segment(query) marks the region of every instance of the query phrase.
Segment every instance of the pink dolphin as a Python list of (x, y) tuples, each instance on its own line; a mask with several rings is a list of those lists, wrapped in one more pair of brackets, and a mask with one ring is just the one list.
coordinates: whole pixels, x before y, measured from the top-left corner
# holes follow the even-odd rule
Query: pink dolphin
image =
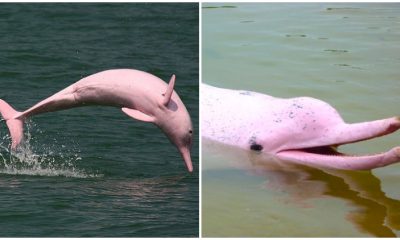
[(118, 107), (127, 115), (137, 120), (154, 123), (162, 130), (173, 144), (177, 147), (183, 158), (189, 172), (193, 171), (190, 153), (192, 141), (192, 124), (188, 111), (177, 94), (174, 90), (175, 76), (172, 76), (169, 84), (154, 76), (148, 73), (136, 70), (128, 69), (117, 69), (115, 70), (108, 70), (94, 74), (82, 79), (50, 97), (38, 103), (24, 112), (19, 112), (15, 110), (8, 104), (4, 101), (0, 99), (0, 111), (3, 118), (6, 122), (12, 138), (12, 149), (16, 149), (22, 140), (23, 136), (23, 123), (24, 119), (37, 114), (61, 110), (88, 105), (102, 105)]
[(344, 154), (337, 151), (339, 145), (347, 144), (382, 136), (393, 132), (400, 128), (400, 118), (396, 117), (380, 120), (350, 124), (345, 123), (336, 110), (328, 104), (320, 100), (308, 97), (285, 99), (276, 98), (259, 93), (247, 91), (222, 89), (203, 84), (201, 89), (202, 125), (202, 136), (219, 142), (269, 154), (286, 161), (317, 167), (354, 170), (363, 170), (381, 167), (400, 161), (400, 147), (396, 147), (386, 152), (377, 154), (357, 156)]

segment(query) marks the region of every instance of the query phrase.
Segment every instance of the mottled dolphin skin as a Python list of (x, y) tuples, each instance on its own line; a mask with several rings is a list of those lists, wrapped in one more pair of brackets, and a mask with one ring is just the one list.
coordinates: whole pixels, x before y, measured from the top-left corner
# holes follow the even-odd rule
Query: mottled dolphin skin
[(345, 123), (337, 111), (330, 105), (320, 100), (308, 97), (302, 97), (286, 99), (272, 97), (264, 94), (248, 91), (223, 89), (201, 84), (201, 107), (202, 111), (201, 126), (202, 137), (226, 144), (272, 155), (281, 160), (317, 167), (352, 170), (366, 170), (385, 166), (400, 161), (400, 146), (383, 153), (368, 155), (349, 155), (336, 151), (339, 145), (347, 144), (382, 136), (393, 132), (400, 128), (400, 118), (396, 117), (368, 122), (355, 123), (351, 124)]
[(15, 150), (21, 142), (23, 138), (23, 122), (26, 118), (43, 113), (90, 105), (101, 105), (118, 107), (127, 115), (137, 120), (154, 123), (162, 130), (173, 144), (177, 147), (183, 158), (189, 172), (193, 171), (190, 153), (192, 142), (192, 135), (193, 131), (190, 116), (185, 106), (175, 91), (173, 90), (175, 81), (175, 75), (172, 76), (169, 84), (155, 76), (142, 71), (130, 69), (117, 69), (113, 70), (108, 70), (94, 74), (84, 78), (46, 99), (38, 103), (24, 112), (19, 112), (15, 110), (3, 100), (0, 99), (0, 112), (9, 129), (12, 140), (11, 148)]

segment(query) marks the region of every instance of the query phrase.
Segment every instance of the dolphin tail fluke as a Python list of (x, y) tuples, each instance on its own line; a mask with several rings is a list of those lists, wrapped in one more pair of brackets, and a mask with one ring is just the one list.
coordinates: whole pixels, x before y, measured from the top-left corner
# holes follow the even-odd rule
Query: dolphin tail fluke
[(10, 105), (3, 100), (0, 99), (0, 112), (3, 119), (6, 123), (8, 127), (12, 139), (12, 143), (11, 147), (14, 151), (18, 145), (19, 145), (23, 138), (23, 120), (19, 119), (22, 117), (18, 117), (21, 113), (12, 108)]

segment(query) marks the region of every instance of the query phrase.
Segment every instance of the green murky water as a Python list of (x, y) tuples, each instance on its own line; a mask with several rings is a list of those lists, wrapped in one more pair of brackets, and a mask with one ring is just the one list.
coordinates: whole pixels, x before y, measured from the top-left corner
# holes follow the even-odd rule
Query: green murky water
[[(2, 121), (0, 125), (0, 237), (198, 237), (198, 188), (198, 138), (193, 141), (192, 157), (195, 173), (188, 174), (181, 158), (175, 148), (156, 126), (130, 119), (117, 108), (92, 106), (33, 116), (25, 133), (30, 136), (26, 149), (16, 156), (9, 153), (8, 129)], [(163, 79), (169, 79), (174, 72), (177, 77), (175, 88), (191, 115), (196, 136), (198, 136), (198, 3), (151, 4), (141, 3), (114, 4), (110, 3), (22, 3), (0, 4), (0, 98), (5, 100), (18, 110), (24, 110), (85, 76), (107, 69), (120, 68), (133, 68), (149, 72)]]
[[(203, 36), (203, 81), (215, 86), (256, 91), (279, 97), (310, 96), (324, 100), (334, 106), (347, 122), (358, 122), (389, 117), (400, 114), (400, 3), (385, 4), (307, 3), (296, 3), (218, 4), (203, 4), (202, 26)], [(400, 192), (397, 185), (400, 180), (400, 163), (371, 171), (352, 172), (320, 170), (309, 168), (283, 166), (272, 162), (268, 164), (257, 161), (257, 157), (245, 151), (209, 142), (203, 140), (202, 226), (203, 236), (270, 236), (335, 237), (400, 236)], [(396, 133), (382, 138), (342, 147), (343, 151), (355, 153), (368, 153), (385, 151), (399, 144), (400, 134)]]

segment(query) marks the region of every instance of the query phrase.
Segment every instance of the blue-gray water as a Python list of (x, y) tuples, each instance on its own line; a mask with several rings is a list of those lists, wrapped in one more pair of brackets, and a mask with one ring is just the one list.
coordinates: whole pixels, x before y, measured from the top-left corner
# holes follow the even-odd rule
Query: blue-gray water
[(0, 98), (5, 100), (18, 110), (24, 110), (43, 99), (86, 76), (103, 70), (117, 68), (133, 68), (149, 72), (167, 81), (173, 73), (177, 76), (175, 89), (190, 112), (195, 131), (192, 155), (195, 170), (193, 174), (188, 174), (179, 153), (156, 126), (136, 121), (123, 114), (120, 109), (108, 107), (85, 107), (35, 116), (28, 122), (26, 151), (11, 157), (7, 149), (9, 144), (8, 131), (3, 121), (0, 128), (0, 237), (30, 236), (35, 237), (121, 236), (190, 237), (198, 236), (198, 48), (198, 3), (178, 4), (36, 4), (0, 4)]
[[(358, 122), (390, 117), (400, 115), (400, 3), (209, 3), (202, 5), (202, 81), (215, 86), (261, 92), (278, 97), (310, 96), (326, 101), (338, 110), (346, 122)], [(400, 163), (369, 171), (336, 171), (297, 167), (277, 167), (268, 162), (261, 163), (249, 152), (204, 141), (202, 148), (202, 235), (209, 237), (238, 237), (253, 236), (262, 237), (341, 237), (400, 236), (400, 193), (398, 185), (400, 181)], [(341, 147), (342, 151), (352, 153), (375, 153), (385, 151), (399, 145), (400, 131), (382, 138)]]

